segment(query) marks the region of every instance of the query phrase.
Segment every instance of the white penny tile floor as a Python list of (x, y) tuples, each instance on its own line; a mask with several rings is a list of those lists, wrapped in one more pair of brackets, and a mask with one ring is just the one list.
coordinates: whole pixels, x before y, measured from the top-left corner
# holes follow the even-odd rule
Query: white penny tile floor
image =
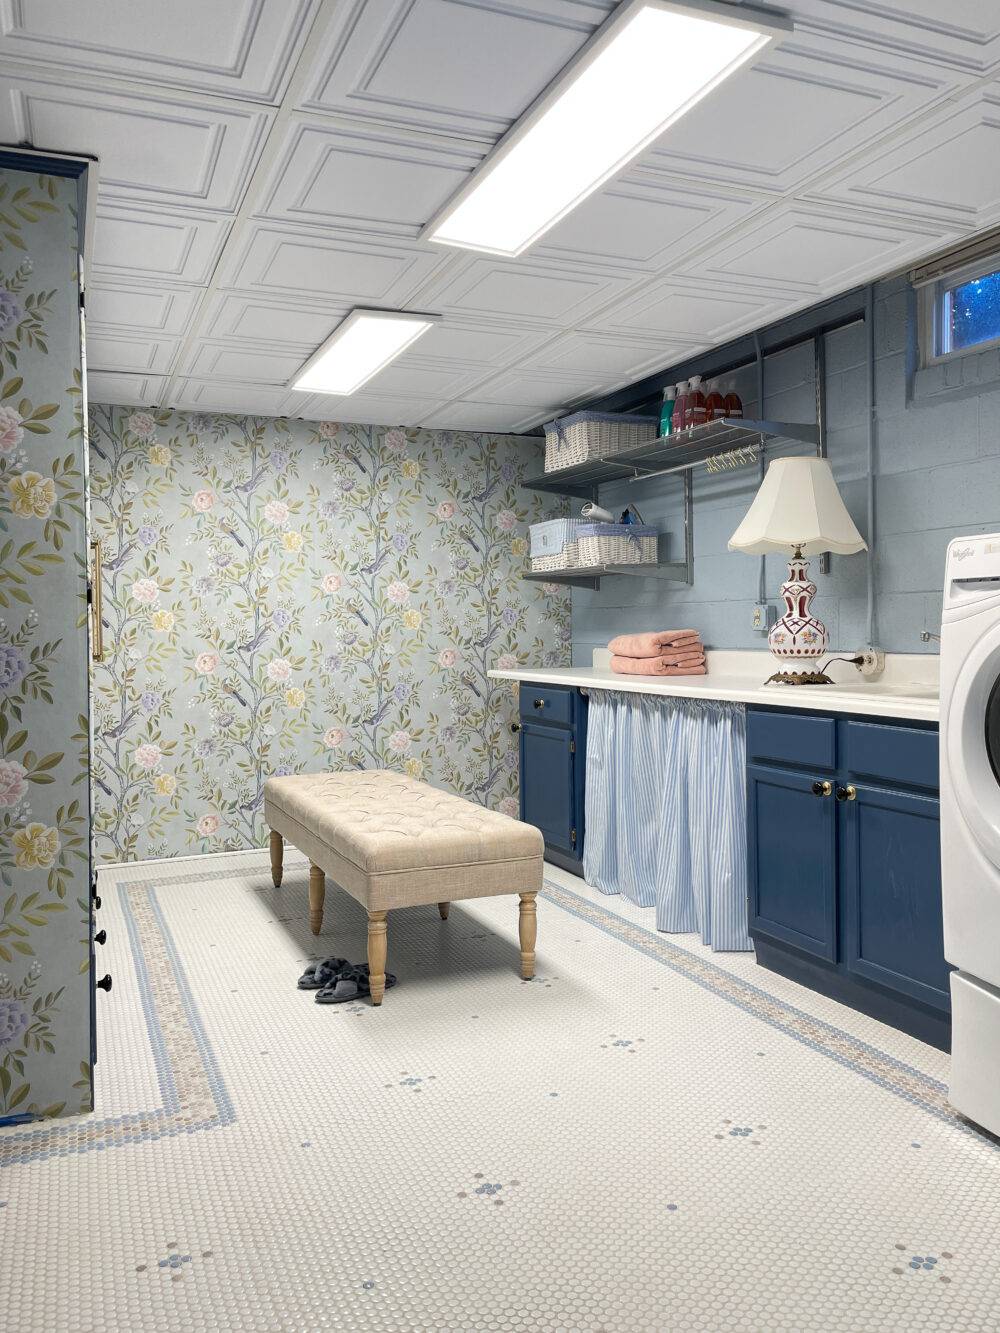
[(364, 913), (331, 886), (323, 935), (315, 941), (306, 928), (307, 865), (289, 855), (283, 889), (273, 890), (263, 853), (101, 872), (111, 996), (101, 995), (96, 1113), (0, 1132), (0, 1328), (58, 1333), (94, 1330), (761, 1330), (993, 1333), (1000, 1325), (1000, 1146), (956, 1118), (946, 1104), (947, 1056), (757, 968), (751, 956), (713, 954), (690, 937), (657, 934), (647, 913), (552, 869), (539, 910), (538, 977), (526, 984), (517, 977), (516, 897), (454, 905), (446, 923), (433, 907), (389, 914), (389, 967), (400, 979), (379, 1011), (362, 1002), (322, 1008), (294, 982), (312, 956), (364, 957)]

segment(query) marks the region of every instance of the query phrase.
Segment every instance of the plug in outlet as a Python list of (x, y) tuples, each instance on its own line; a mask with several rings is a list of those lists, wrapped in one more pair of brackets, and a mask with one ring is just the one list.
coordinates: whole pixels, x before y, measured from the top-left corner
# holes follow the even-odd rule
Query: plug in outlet
[(855, 656), (862, 660), (858, 663), (858, 668), (862, 675), (869, 678), (875, 678), (883, 673), (885, 665), (885, 652), (878, 648), (868, 647), (857, 650)]
[(776, 617), (776, 607), (767, 603), (755, 604), (752, 609), (752, 630), (763, 634), (767, 634)]

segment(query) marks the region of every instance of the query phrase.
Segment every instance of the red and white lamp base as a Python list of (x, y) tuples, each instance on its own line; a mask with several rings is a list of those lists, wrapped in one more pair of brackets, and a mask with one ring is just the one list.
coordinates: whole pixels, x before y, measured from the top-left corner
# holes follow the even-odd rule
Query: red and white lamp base
[[(781, 594), (785, 609), (784, 613), (774, 624), (769, 632), (768, 641), (771, 653), (782, 662), (801, 662), (819, 659), (828, 653), (829, 641), (826, 627), (809, 609), (818, 589), (808, 576), (809, 563), (797, 549), (789, 563), (787, 581), (782, 584)], [(833, 683), (825, 673), (816, 670), (794, 671), (779, 671), (769, 678), (769, 682), (788, 684), (816, 684)]]

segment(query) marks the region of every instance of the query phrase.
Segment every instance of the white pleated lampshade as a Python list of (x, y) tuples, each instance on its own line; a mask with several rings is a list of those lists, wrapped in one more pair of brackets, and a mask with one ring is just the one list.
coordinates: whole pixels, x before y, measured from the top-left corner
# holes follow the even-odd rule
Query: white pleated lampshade
[(771, 462), (750, 509), (728, 543), (730, 549), (752, 554), (785, 553), (800, 547), (805, 556), (827, 552), (849, 555), (868, 548), (845, 507), (827, 459), (813, 456), (779, 458)]

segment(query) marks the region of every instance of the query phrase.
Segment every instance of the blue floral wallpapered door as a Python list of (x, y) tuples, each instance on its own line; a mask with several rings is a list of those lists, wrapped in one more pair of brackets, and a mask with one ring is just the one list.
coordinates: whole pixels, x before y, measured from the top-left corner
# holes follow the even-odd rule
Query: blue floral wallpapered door
[(306, 770), (376, 767), (396, 768), (512, 814), (517, 812), (517, 747), (508, 727), (516, 708), (510, 685), (487, 679), (490, 667), (569, 662), (569, 599), (562, 590), (525, 582), (528, 522), (553, 513), (552, 504), (518, 487), (520, 476), (539, 467), (539, 442), (527, 438), (94, 406), (91, 411), (91, 483), (94, 527), (104, 546), (105, 662), (93, 669), (95, 834), (100, 858), (116, 860), (257, 846), (263, 841), (262, 786), (268, 776)]
[(83, 448), (75, 180), (0, 169), (0, 1118), (71, 1113), (91, 1107), (87, 743), (86, 538), (83, 496)]

